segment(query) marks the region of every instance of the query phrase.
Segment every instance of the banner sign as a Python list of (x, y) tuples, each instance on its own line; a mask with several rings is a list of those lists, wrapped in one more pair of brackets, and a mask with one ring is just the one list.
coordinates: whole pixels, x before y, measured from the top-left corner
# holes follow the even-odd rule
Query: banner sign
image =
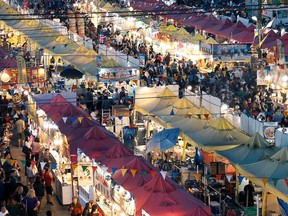
[(213, 59), (217, 62), (242, 61), (246, 62), (247, 61), (251, 61), (251, 44), (211, 44), (200, 41), (199, 44), (200, 51), (202, 51), (213, 55)]
[(103, 82), (118, 81), (135, 80), (139, 80), (139, 71), (138, 69), (126, 68), (106, 68), (108, 69), (102, 68), (99, 73), (99, 82)]
[(19, 56), (16, 56), (17, 65), (18, 69), (18, 83), (23, 84), (27, 83), (27, 78), (26, 65), (25, 58), (24, 60), (23, 56), (17, 55)]

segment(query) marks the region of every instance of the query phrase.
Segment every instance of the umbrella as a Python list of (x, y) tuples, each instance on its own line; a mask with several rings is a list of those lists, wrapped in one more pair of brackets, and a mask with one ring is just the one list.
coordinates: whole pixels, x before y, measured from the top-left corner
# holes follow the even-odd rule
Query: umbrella
[(175, 128), (171, 129), (165, 129), (157, 134), (151, 138), (147, 144), (147, 148), (148, 152), (149, 152), (153, 151), (154, 147), (156, 147), (163, 151), (164, 151), (176, 145), (177, 140), (180, 133), (180, 129), (178, 128)]
[(74, 79), (78, 79), (82, 78), (83, 74), (83, 73), (78, 70), (74, 68), (67, 68), (63, 70), (60, 74), (61, 77), (71, 78)]

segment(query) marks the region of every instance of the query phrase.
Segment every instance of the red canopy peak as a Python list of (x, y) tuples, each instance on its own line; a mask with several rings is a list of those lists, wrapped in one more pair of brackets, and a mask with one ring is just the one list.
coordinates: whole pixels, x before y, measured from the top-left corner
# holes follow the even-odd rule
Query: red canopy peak
[(173, 192), (175, 189), (175, 187), (168, 182), (164, 180), (161, 174), (159, 172), (153, 179), (146, 184), (144, 185), (144, 189), (149, 192), (158, 193), (166, 193)]
[(118, 143), (111, 148), (111, 149), (106, 152), (105, 156), (108, 158), (119, 158), (127, 156), (131, 156), (134, 154), (126, 148), (123, 144), (119, 143)]

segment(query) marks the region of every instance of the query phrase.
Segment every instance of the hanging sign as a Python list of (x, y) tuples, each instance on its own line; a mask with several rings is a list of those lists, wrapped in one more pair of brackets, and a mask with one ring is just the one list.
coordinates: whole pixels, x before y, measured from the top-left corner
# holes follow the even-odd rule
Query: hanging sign
[(78, 165), (77, 169), (78, 175), (78, 179), (79, 185), (84, 186), (94, 185), (93, 184), (93, 176), (92, 163), (90, 162), (79, 162)]

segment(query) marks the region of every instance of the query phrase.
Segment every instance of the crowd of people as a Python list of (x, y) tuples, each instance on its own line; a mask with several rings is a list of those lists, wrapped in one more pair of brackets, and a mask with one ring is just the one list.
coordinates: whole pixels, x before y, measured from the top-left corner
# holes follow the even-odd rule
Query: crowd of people
[[(43, 199), (46, 199), (46, 205), (53, 206), (52, 198), (53, 194), (53, 184), (54, 178), (51, 171), (52, 163), (57, 163), (50, 153), (49, 148), (42, 146), (38, 137), (33, 135), (29, 127), (27, 113), (27, 106), (19, 106), (19, 102), (8, 109), (5, 102), (6, 98), (0, 98), (1, 104), (2, 124), (0, 128), (0, 141), (1, 145), (0, 152), (0, 202), (1, 210), (0, 215), (6, 216), (10, 215), (15, 216), (21, 216), (25, 214), (31, 216), (36, 216), (43, 206)], [(97, 203), (90, 201), (84, 209), (79, 202), (78, 198), (74, 197), (71, 204), (68, 209), (70, 216), (77, 216), (81, 215), (90, 216), (104, 216), (103, 211), (98, 207)], [(22, 152), (24, 156), (25, 160), (21, 160), (12, 155), (12, 147), (16, 151)], [(52, 212), (48, 209), (45, 215), (51, 216)]]

